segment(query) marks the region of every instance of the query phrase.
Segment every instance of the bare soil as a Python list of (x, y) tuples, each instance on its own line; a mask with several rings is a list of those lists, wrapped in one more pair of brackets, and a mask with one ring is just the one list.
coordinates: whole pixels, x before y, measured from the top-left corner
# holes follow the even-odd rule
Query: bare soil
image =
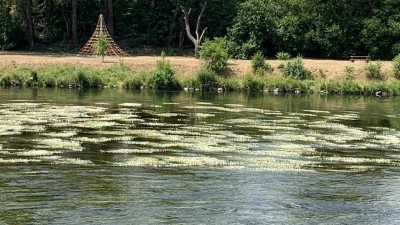
[[(27, 54), (7, 52), (0, 52), (0, 72), (14, 68), (25, 67), (35, 69), (50, 66), (64, 64), (89, 66), (99, 68), (109, 67), (119, 63), (129, 67), (135, 71), (155, 69), (156, 61), (161, 57), (151, 56), (136, 56), (120, 58), (112, 57), (106, 57), (104, 64), (100, 57), (79, 57), (72, 55), (51, 54), (47, 55), (38, 53), (36, 54)], [(362, 70), (366, 63), (363, 61), (357, 61), (353, 63), (348, 60), (330, 60), (308, 59), (304, 59), (304, 66), (316, 76), (323, 77), (327, 79), (337, 79), (345, 75), (344, 71), (346, 66), (354, 67), (354, 73), (361, 80), (363, 76)], [(191, 57), (167, 57), (180, 78), (181, 77), (191, 76), (199, 70), (200, 65), (200, 61)], [(251, 72), (251, 60), (229, 60), (230, 74), (240, 78)], [(277, 67), (284, 62), (279, 60), (267, 60), (274, 69), (273, 76), (282, 76)], [(381, 61), (384, 72), (389, 72), (391, 65), (391, 61)]]

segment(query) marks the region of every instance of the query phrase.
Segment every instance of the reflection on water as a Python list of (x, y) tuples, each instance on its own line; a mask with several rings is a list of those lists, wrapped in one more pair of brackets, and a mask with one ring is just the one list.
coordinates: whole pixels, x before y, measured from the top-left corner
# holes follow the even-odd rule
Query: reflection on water
[(400, 156), (400, 113), (398, 99), (392, 98), (381, 99), (361, 97), (290, 96), (144, 92), (129, 92), (121, 90), (108, 90), (96, 91), (11, 89), (0, 91), (0, 222), (14, 224), (34, 224), (85, 223), (108, 224), (117, 222), (123, 224), (141, 223), (258, 224), (272, 223), (283, 224), (396, 224), (400, 222), (397, 215), (400, 208), (399, 170)]

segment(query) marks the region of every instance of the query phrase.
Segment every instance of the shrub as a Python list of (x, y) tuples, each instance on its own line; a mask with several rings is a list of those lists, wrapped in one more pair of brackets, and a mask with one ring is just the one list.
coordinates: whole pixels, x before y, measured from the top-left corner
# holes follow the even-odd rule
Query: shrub
[(350, 81), (354, 79), (354, 69), (356, 69), (352, 66), (345, 66), (345, 71), (344, 69), (345, 75), (345, 79), (346, 81)]
[(265, 72), (270, 72), (272, 71), (272, 67), (267, 63), (264, 61), (266, 60), (263, 55), (262, 52), (259, 51), (252, 57), (251, 62), (253, 73), (262, 74)]
[(258, 78), (251, 75), (246, 75), (243, 82), (243, 89), (247, 91), (258, 91), (262, 90), (262, 89), (264, 85), (264, 81), (260, 79), (256, 79)]
[(0, 83), (4, 86), (8, 87), (13, 86), (23, 86), (27, 85), (30, 86), (31, 82), (36, 76), (37, 79), (37, 74), (36, 72), (26, 68), (22, 68), (20, 69), (16, 69), (4, 74), (0, 79)]
[(218, 83), (220, 87), (221, 87), (226, 91), (241, 91), (241, 86), (239, 80), (235, 79), (224, 78), (222, 77), (218, 77)]
[(290, 59), (290, 57), (291, 57), (289, 53), (285, 52), (278, 52), (276, 56), (278, 60), (286, 61)]
[(130, 76), (129, 77), (125, 79), (124, 84), (123, 86), (127, 89), (139, 90), (140, 88), (146, 84), (146, 79), (147, 81), (148, 74), (144, 72), (142, 72), (136, 75)]
[(290, 61), (285, 65), (283, 66), (282, 70), (285, 76), (290, 78), (303, 80), (308, 78), (310, 74), (307, 70), (305, 70), (302, 58), (302, 57), (299, 57), (299, 56), (294, 59)]
[(197, 83), (200, 89), (204, 91), (210, 91), (210, 90), (218, 88), (217, 76), (214, 72), (205, 70), (200, 70), (197, 75), (196, 77)]
[(77, 69), (75, 73), (76, 84), (78, 87), (85, 88), (98, 88), (103, 86), (104, 84), (102, 80), (99, 75), (88, 69), (80, 68), (81, 69)]
[(371, 80), (384, 80), (385, 78), (385, 77), (381, 70), (382, 64), (382, 63), (378, 61), (378, 62), (375, 63), (371, 62), (367, 64), (364, 66), (364, 70), (366, 74), (366, 77)]
[(196, 77), (192, 77), (194, 76), (187, 78), (182, 81), (182, 83), (184, 87), (193, 88), (197, 87), (198, 85)]
[(400, 79), (400, 54), (396, 56), (393, 60), (393, 72), (396, 79)]
[(111, 87), (114, 86), (123, 86), (124, 84), (124, 80), (128, 77), (129, 77), (134, 73), (126, 66), (124, 66), (119, 64), (115, 64), (115, 65), (106, 68), (100, 71), (100, 75), (103, 83)]
[(106, 56), (107, 52), (108, 45), (107, 38), (105, 35), (101, 35), (96, 41), (93, 46), (97, 55), (102, 57), (102, 61), (104, 62), (104, 57)]
[(226, 40), (223, 38), (217, 38), (213, 40), (208, 40), (207, 38), (201, 46), (200, 53), (200, 57), (202, 61), (202, 65), (204, 69), (214, 72), (218, 74), (224, 73), (227, 69), (228, 68), (227, 63), (229, 56), (227, 52), (226, 45)]
[(148, 84), (152, 89), (161, 90), (178, 90), (181, 88), (170, 63), (168, 62), (170, 61), (165, 60), (165, 54), (166, 53), (162, 52), (162, 58), (161, 60), (157, 60), (157, 67), (155, 71), (151, 72), (148, 82)]

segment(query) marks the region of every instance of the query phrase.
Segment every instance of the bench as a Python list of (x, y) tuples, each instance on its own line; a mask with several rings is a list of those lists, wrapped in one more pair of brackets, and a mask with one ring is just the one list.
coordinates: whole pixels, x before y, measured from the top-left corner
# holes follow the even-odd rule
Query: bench
[(370, 59), (370, 57), (368, 56), (350, 56), (350, 58), (351, 62), (355, 63), (353, 62), (357, 60), (362, 60), (367, 62), (368, 63)]

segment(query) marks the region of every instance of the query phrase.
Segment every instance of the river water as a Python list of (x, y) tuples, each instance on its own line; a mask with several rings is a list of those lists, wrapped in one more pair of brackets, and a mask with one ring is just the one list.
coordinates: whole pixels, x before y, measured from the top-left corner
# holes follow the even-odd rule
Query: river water
[(133, 92), (121, 90), (86, 91), (48, 89), (1, 89), (0, 94), (0, 224), (400, 224), (400, 98), (350, 97), (317, 95), (296, 96), (292, 95), (278, 96), (258, 94), (211, 94), (189, 93)]

